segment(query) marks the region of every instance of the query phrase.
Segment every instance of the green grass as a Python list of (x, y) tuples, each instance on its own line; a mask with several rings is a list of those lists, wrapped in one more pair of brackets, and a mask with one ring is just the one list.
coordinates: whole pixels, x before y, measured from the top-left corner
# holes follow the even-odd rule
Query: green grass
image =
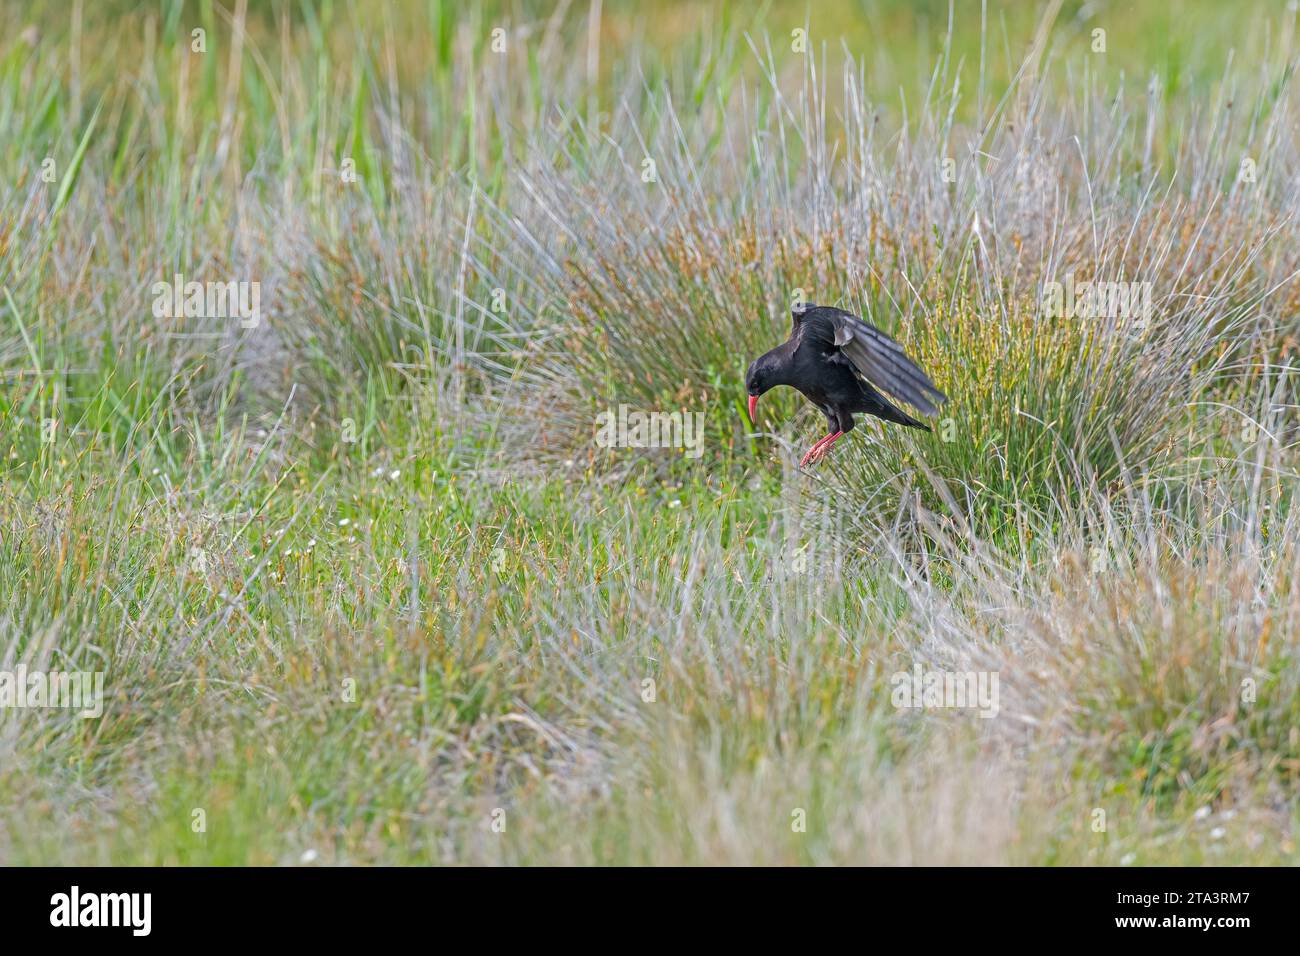
[[(1033, 51), (1041, 13), (1028, 4), (957, 5), (951, 36), (944, 3), (770, 4), (755, 10), (680, 2), (647, 21), (628, 3), (573, 8), (284, 2), (0, 5), (0, 669), (105, 671), (105, 714), (92, 721), (58, 709), (0, 709), (0, 862), (148, 864), (450, 863), (1112, 865), (1294, 863), (1300, 774), (1295, 395), (1297, 229), (1294, 15), (1267, 6), (1062, 4)], [(742, 379), (748, 361), (784, 337), (796, 296), (854, 309), (898, 337), (952, 398), (929, 436), (862, 423), (819, 468), (794, 468), (821, 420), (791, 394), (765, 396), (758, 429), (744, 420)], [(1045, 316), (1042, 284), (1067, 277), (1152, 282), (1150, 325)], [(594, 416), (616, 406), (704, 413), (705, 454), (597, 446)], [(915, 666), (998, 675), (999, 716), (892, 706), (893, 677)], [(189, 280), (261, 282), (262, 321), (154, 316), (152, 284), (180, 272)], [(795, 27), (810, 29), (812, 58), (789, 49)]]

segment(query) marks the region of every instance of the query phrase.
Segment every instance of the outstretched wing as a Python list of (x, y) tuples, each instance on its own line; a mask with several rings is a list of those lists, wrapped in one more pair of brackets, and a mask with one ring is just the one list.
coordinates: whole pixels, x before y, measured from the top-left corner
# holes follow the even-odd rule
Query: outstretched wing
[(939, 405), (947, 400), (947, 396), (938, 389), (921, 368), (906, 355), (900, 344), (868, 323), (845, 311), (828, 307), (819, 307), (803, 315), (804, 336), (818, 340), (818, 345), (839, 351), (860, 377), (876, 388), (915, 407), (927, 415), (937, 414)]

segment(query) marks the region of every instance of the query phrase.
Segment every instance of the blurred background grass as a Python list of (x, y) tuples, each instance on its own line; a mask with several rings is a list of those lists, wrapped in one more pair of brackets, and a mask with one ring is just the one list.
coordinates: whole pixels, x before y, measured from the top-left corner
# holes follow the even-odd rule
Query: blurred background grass
[[(1207, 0), (1172, 0), (1168, 3), (1072, 2), (1038, 4), (1008, 0), (950, 5), (937, 0), (865, 0), (861, 2), (733, 4), (668, 0), (647, 16), (641, 5), (620, 0), (598, 3), (299, 3), (256, 0), (228, 7), (201, 0), (149, 3), (36, 3), (0, 5), (9, 51), (7, 69), (39, 73), (22, 129), (7, 129), (11, 162), (18, 144), (45, 145), (82, 129), (101, 97), (109, 96), (108, 121), (100, 134), (116, 142), (119, 163), (160, 130), (141, 111), (185, 107), (184, 123), (165, 129), (169, 142), (187, 151), (237, 115), (265, 117), (286, 110), (289, 129), (244, 119), (238, 129), (248, 163), (278, 145), (306, 159), (322, 124), (356, 146), (382, 139), (382, 114), (368, 108), (370, 97), (399, 114), (424, 154), (449, 168), (492, 169), (505, 151), (511, 124), (535, 121), (536, 111), (518, 108), (567, 101), (581, 111), (612, 111), (628, 84), (664, 82), (686, 102), (726, 97), (731, 85), (760, 71), (748, 44), (787, 46), (795, 29), (805, 30), (813, 53), (849, 54), (863, 65), (865, 95), (890, 117), (900, 117), (910, 96), (914, 113), (939, 61), (949, 61), (967, 90), (982, 79), (992, 98), (1004, 93), (1045, 24), (1045, 43), (1078, 81), (1101, 61), (1090, 56), (1097, 28), (1106, 31), (1104, 71), (1140, 90), (1154, 78), (1165, 97), (1193, 102), (1206, 95), (1232, 62), (1244, 67), (1271, 62), (1294, 28), (1283, 7), (1263, 1), (1227, 5)], [(490, 49), (496, 27), (521, 51), (528, 79), (497, 90), (480, 86), (478, 73), (500, 57)], [(231, 88), (232, 19), (237, 16), (251, 54)], [(214, 36), (210, 56), (190, 67), (189, 32), (198, 26)], [(544, 51), (577, 68), (573, 85), (556, 86), (556, 65), (537, 63)], [(40, 37), (34, 64), (20, 41)], [(957, 108), (973, 112), (976, 100), (967, 96)]]

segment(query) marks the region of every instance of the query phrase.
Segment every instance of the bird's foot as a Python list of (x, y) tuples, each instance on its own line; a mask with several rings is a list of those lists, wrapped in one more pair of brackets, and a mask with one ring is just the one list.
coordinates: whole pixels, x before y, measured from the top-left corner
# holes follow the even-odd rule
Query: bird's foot
[(845, 432), (838, 431), (827, 438), (824, 443), (820, 444), (817, 448), (811, 460), (813, 464), (819, 463), (828, 454), (831, 447)]
[(816, 463), (822, 459), (831, 445), (840, 437), (844, 434), (843, 431), (837, 431), (824, 437), (812, 446), (801, 461), (800, 466), (803, 467), (811, 463)]
[(800, 465), (801, 468), (807, 466), (814, 456), (817, 451), (827, 440), (830, 436), (828, 435), (821, 438), (807, 451), (801, 460)]

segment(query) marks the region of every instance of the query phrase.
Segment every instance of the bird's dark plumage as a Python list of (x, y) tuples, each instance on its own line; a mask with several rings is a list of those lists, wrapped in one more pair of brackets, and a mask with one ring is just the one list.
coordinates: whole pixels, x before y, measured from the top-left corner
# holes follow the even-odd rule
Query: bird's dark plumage
[(755, 360), (746, 376), (750, 415), (754, 416), (758, 397), (776, 385), (790, 385), (819, 407), (826, 417), (831, 432), (809, 450), (802, 463), (819, 460), (841, 435), (854, 428), (853, 412), (866, 413), (888, 421), (929, 431), (929, 427), (892, 404), (885, 395), (912, 406), (927, 415), (935, 415), (946, 397), (905, 353), (899, 343), (864, 321), (841, 309), (800, 303), (792, 309), (792, 328), (789, 340)]

